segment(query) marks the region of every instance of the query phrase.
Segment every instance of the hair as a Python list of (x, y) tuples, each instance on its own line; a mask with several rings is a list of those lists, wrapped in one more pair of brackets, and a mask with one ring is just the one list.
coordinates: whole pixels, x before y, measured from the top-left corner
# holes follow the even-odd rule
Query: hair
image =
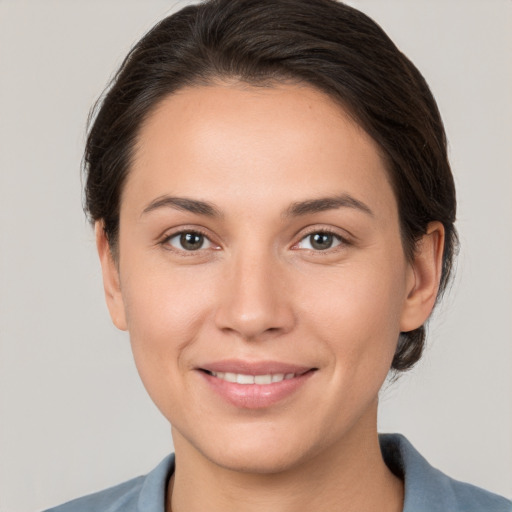
[[(445, 230), (443, 260), (438, 299), (446, 288), (457, 247), (457, 234), (454, 226), (456, 207), (455, 187), (447, 156), (447, 141), (442, 121), (435, 101), (423, 76), (377, 24), (361, 12), (335, 0), (209, 0), (197, 5), (190, 5), (159, 22), (130, 51), (104, 94), (92, 110), (83, 163), (85, 182), (85, 209), (91, 221), (102, 221), (107, 239), (115, 258), (118, 244), (120, 201), (142, 123), (165, 97), (185, 87), (232, 81), (267, 87), (286, 81), (309, 85), (325, 93), (344, 108), (380, 146), (397, 202), (403, 248), (409, 261), (413, 258), (416, 244), (425, 232), (430, 221), (441, 221)], [(420, 359), (425, 341), (425, 325), (412, 331), (401, 333), (391, 367), (395, 371), (408, 370)]]

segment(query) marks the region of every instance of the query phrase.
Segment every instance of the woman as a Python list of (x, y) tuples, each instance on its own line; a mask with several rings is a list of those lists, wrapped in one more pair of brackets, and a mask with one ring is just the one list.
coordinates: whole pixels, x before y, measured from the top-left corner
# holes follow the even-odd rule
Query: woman
[(456, 247), (454, 185), (446, 154), (446, 139), (436, 104), (422, 76), (373, 22), (352, 8), (331, 0), (221, 1), (186, 8), (158, 24), (129, 54), (98, 110), (89, 134), (85, 156), (87, 209), (95, 226), (107, 302), (115, 326), (129, 332), (137, 369), (151, 397), (172, 426), (175, 453), (148, 475), (55, 509), (60, 511), (91, 510), (187, 511), (202, 510), (462, 510), (510, 511), (511, 502), (485, 491), (453, 481), (428, 465), (403, 436), (377, 436), (377, 394), (390, 370), (397, 373), (413, 366), (421, 356), (425, 334), (424, 325), (448, 280)]

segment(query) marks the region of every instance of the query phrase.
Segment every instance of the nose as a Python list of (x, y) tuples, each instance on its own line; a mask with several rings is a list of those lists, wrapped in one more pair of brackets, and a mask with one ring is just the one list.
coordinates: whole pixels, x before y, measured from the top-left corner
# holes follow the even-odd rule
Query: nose
[(226, 269), (225, 279), (223, 283), (215, 319), (217, 327), (225, 332), (235, 333), (241, 338), (248, 341), (259, 340), (275, 337), (288, 332), (293, 328), (295, 321), (290, 294), (290, 287), (283, 266), (276, 257), (261, 250), (257, 252), (253, 251), (245, 251), (233, 257)]

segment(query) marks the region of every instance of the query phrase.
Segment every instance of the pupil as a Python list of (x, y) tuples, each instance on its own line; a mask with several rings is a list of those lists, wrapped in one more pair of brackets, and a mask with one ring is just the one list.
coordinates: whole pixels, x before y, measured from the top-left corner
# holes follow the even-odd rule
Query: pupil
[(203, 235), (196, 233), (185, 233), (180, 236), (180, 242), (183, 248), (189, 250), (195, 250), (200, 249), (203, 244)]
[(327, 249), (331, 247), (333, 242), (333, 235), (326, 233), (318, 233), (311, 235), (311, 239), (310, 237), (312, 247), (319, 250), (323, 250)]

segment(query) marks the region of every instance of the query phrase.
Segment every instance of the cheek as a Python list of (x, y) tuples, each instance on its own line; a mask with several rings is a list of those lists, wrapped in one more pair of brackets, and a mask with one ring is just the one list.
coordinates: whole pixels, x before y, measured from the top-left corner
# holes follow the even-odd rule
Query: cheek
[(344, 374), (350, 374), (364, 368), (365, 373), (372, 369), (386, 375), (396, 348), (400, 329), (400, 318), (405, 296), (405, 265), (393, 264), (379, 260), (380, 265), (360, 264), (348, 265), (324, 276), (318, 276), (296, 292), (302, 296), (301, 302), (303, 311), (302, 317), (310, 324), (308, 328), (315, 330), (315, 337), (321, 339), (328, 346), (337, 367), (344, 367)]
[(126, 273), (127, 279), (122, 282), (123, 288), (123, 297), (129, 330), (134, 337), (158, 341), (162, 335), (166, 338), (166, 344), (173, 345), (176, 340), (185, 340), (193, 335), (204, 320), (205, 310), (212, 304), (211, 289), (211, 272), (198, 266), (176, 268), (159, 262), (145, 262), (140, 266), (141, 270), (137, 272), (137, 260), (130, 265), (130, 271)]
[(186, 353), (188, 348), (199, 338), (209, 317), (213, 302), (211, 287), (206, 286), (197, 269), (182, 269), (172, 272), (167, 269), (145, 266), (145, 272), (130, 272), (130, 278), (123, 282), (123, 296), (132, 350), (137, 368), (143, 382), (150, 395), (161, 409), (166, 407), (160, 401), (169, 399), (169, 390), (177, 389), (180, 376), (187, 371)]

